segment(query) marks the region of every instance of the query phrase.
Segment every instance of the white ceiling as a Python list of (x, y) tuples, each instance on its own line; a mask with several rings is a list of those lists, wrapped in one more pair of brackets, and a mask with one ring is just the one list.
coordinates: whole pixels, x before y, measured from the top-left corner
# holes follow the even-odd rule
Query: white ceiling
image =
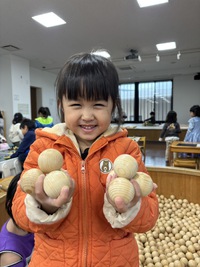
[[(200, 0), (169, 0), (169, 3), (140, 9), (136, 0), (43, 0), (0, 0), (0, 47), (8, 45), (12, 45), (21, 49), (12, 53), (0, 48), (0, 55), (11, 53), (11, 54), (28, 59), (31, 66), (57, 73), (69, 56), (78, 52), (89, 52), (94, 49), (105, 48), (110, 52), (112, 59), (118, 70), (121, 81), (153, 79), (172, 78), (176, 75), (194, 74), (200, 71)], [(67, 24), (51, 28), (46, 28), (31, 19), (32, 16), (52, 11), (65, 20)], [(166, 52), (160, 52), (160, 62), (156, 62), (155, 58), (157, 53), (156, 43), (175, 41), (177, 44), (177, 49)], [(130, 49), (137, 49), (142, 59), (142, 63), (135, 60), (123, 60), (129, 53)], [(176, 56), (179, 49), (182, 55), (180, 60), (177, 60)], [(125, 68), (130, 70), (120, 70), (120, 68)]]

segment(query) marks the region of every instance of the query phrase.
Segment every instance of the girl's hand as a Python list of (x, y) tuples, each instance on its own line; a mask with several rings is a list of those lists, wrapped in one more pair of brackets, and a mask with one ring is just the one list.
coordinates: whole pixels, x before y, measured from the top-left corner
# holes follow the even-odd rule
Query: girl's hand
[(120, 213), (124, 213), (125, 212), (130, 208), (134, 206), (138, 202), (141, 197), (141, 193), (139, 185), (134, 179), (131, 179), (130, 182), (131, 182), (133, 187), (134, 187), (135, 194), (133, 199), (132, 200), (132, 201), (127, 204), (124, 201), (121, 197), (116, 197), (114, 201), (110, 199), (107, 189), (109, 184), (113, 179), (117, 179), (117, 175), (116, 175), (113, 170), (108, 176), (107, 179), (106, 188), (106, 192), (107, 198), (110, 203), (115, 209), (117, 211)]
[(44, 174), (43, 174), (39, 176), (35, 184), (35, 192), (34, 196), (36, 200), (40, 203), (42, 207), (41, 208), (46, 212), (50, 214), (54, 213), (63, 205), (68, 203), (73, 195), (75, 187), (75, 183), (73, 179), (70, 179), (70, 187), (64, 186), (61, 190), (60, 195), (55, 199), (51, 198), (45, 194), (44, 190), (43, 189), (43, 184), (45, 176)]

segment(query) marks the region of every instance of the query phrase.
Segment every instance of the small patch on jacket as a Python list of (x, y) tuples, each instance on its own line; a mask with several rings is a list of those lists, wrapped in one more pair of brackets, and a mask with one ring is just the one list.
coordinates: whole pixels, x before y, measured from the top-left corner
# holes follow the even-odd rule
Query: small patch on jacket
[(109, 159), (105, 158), (106, 159), (102, 159), (100, 162), (100, 171), (105, 174), (109, 173), (112, 169), (112, 165), (113, 165), (111, 161)]

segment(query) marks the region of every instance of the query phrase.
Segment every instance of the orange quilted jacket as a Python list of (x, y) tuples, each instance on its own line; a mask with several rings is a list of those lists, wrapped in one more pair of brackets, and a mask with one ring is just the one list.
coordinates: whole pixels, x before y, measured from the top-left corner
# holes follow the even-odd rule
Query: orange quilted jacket
[(64, 163), (63, 168), (67, 170), (76, 183), (76, 187), (71, 208), (67, 216), (52, 223), (43, 223), (30, 221), (27, 216), (24, 201), (26, 194), (18, 187), (13, 204), (13, 214), (19, 226), (28, 231), (35, 233), (35, 247), (29, 267), (42, 267), (48, 266), (57, 267), (138, 267), (139, 265), (137, 244), (132, 233), (142, 233), (151, 229), (155, 224), (158, 217), (158, 204), (155, 192), (152, 192), (149, 196), (142, 198), (141, 206), (139, 211), (133, 221), (123, 228), (117, 229), (112, 228), (103, 213), (104, 197), (107, 175), (112, 167), (112, 163), (118, 155), (124, 153), (131, 154), (137, 160), (139, 167), (139, 171), (147, 172), (141, 158), (141, 154), (137, 143), (128, 138), (126, 130), (121, 130), (114, 134), (112, 130), (105, 133), (90, 147), (88, 155), (86, 159), (82, 160), (80, 154), (74, 135), (61, 124), (47, 130), (36, 129), (36, 133), (37, 139), (32, 145), (24, 166), (25, 171), (28, 169), (38, 167), (37, 162), (37, 158), (42, 151), (48, 148), (56, 148), (61, 152), (64, 158)]

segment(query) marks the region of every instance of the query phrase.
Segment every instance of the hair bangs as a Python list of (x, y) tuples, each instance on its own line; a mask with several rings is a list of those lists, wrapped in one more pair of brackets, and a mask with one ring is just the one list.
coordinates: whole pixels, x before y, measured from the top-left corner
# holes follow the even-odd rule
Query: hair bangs
[(67, 83), (65, 85), (67, 89), (66, 91), (65, 89), (66, 95), (66, 97), (70, 100), (77, 100), (81, 98), (82, 98), (89, 101), (92, 100), (103, 100), (107, 101), (110, 95), (108, 85), (105, 84), (104, 80), (100, 77), (96, 77), (88, 76), (87, 77), (81, 76), (83, 77), (78, 77), (70, 79), (67, 79)]

